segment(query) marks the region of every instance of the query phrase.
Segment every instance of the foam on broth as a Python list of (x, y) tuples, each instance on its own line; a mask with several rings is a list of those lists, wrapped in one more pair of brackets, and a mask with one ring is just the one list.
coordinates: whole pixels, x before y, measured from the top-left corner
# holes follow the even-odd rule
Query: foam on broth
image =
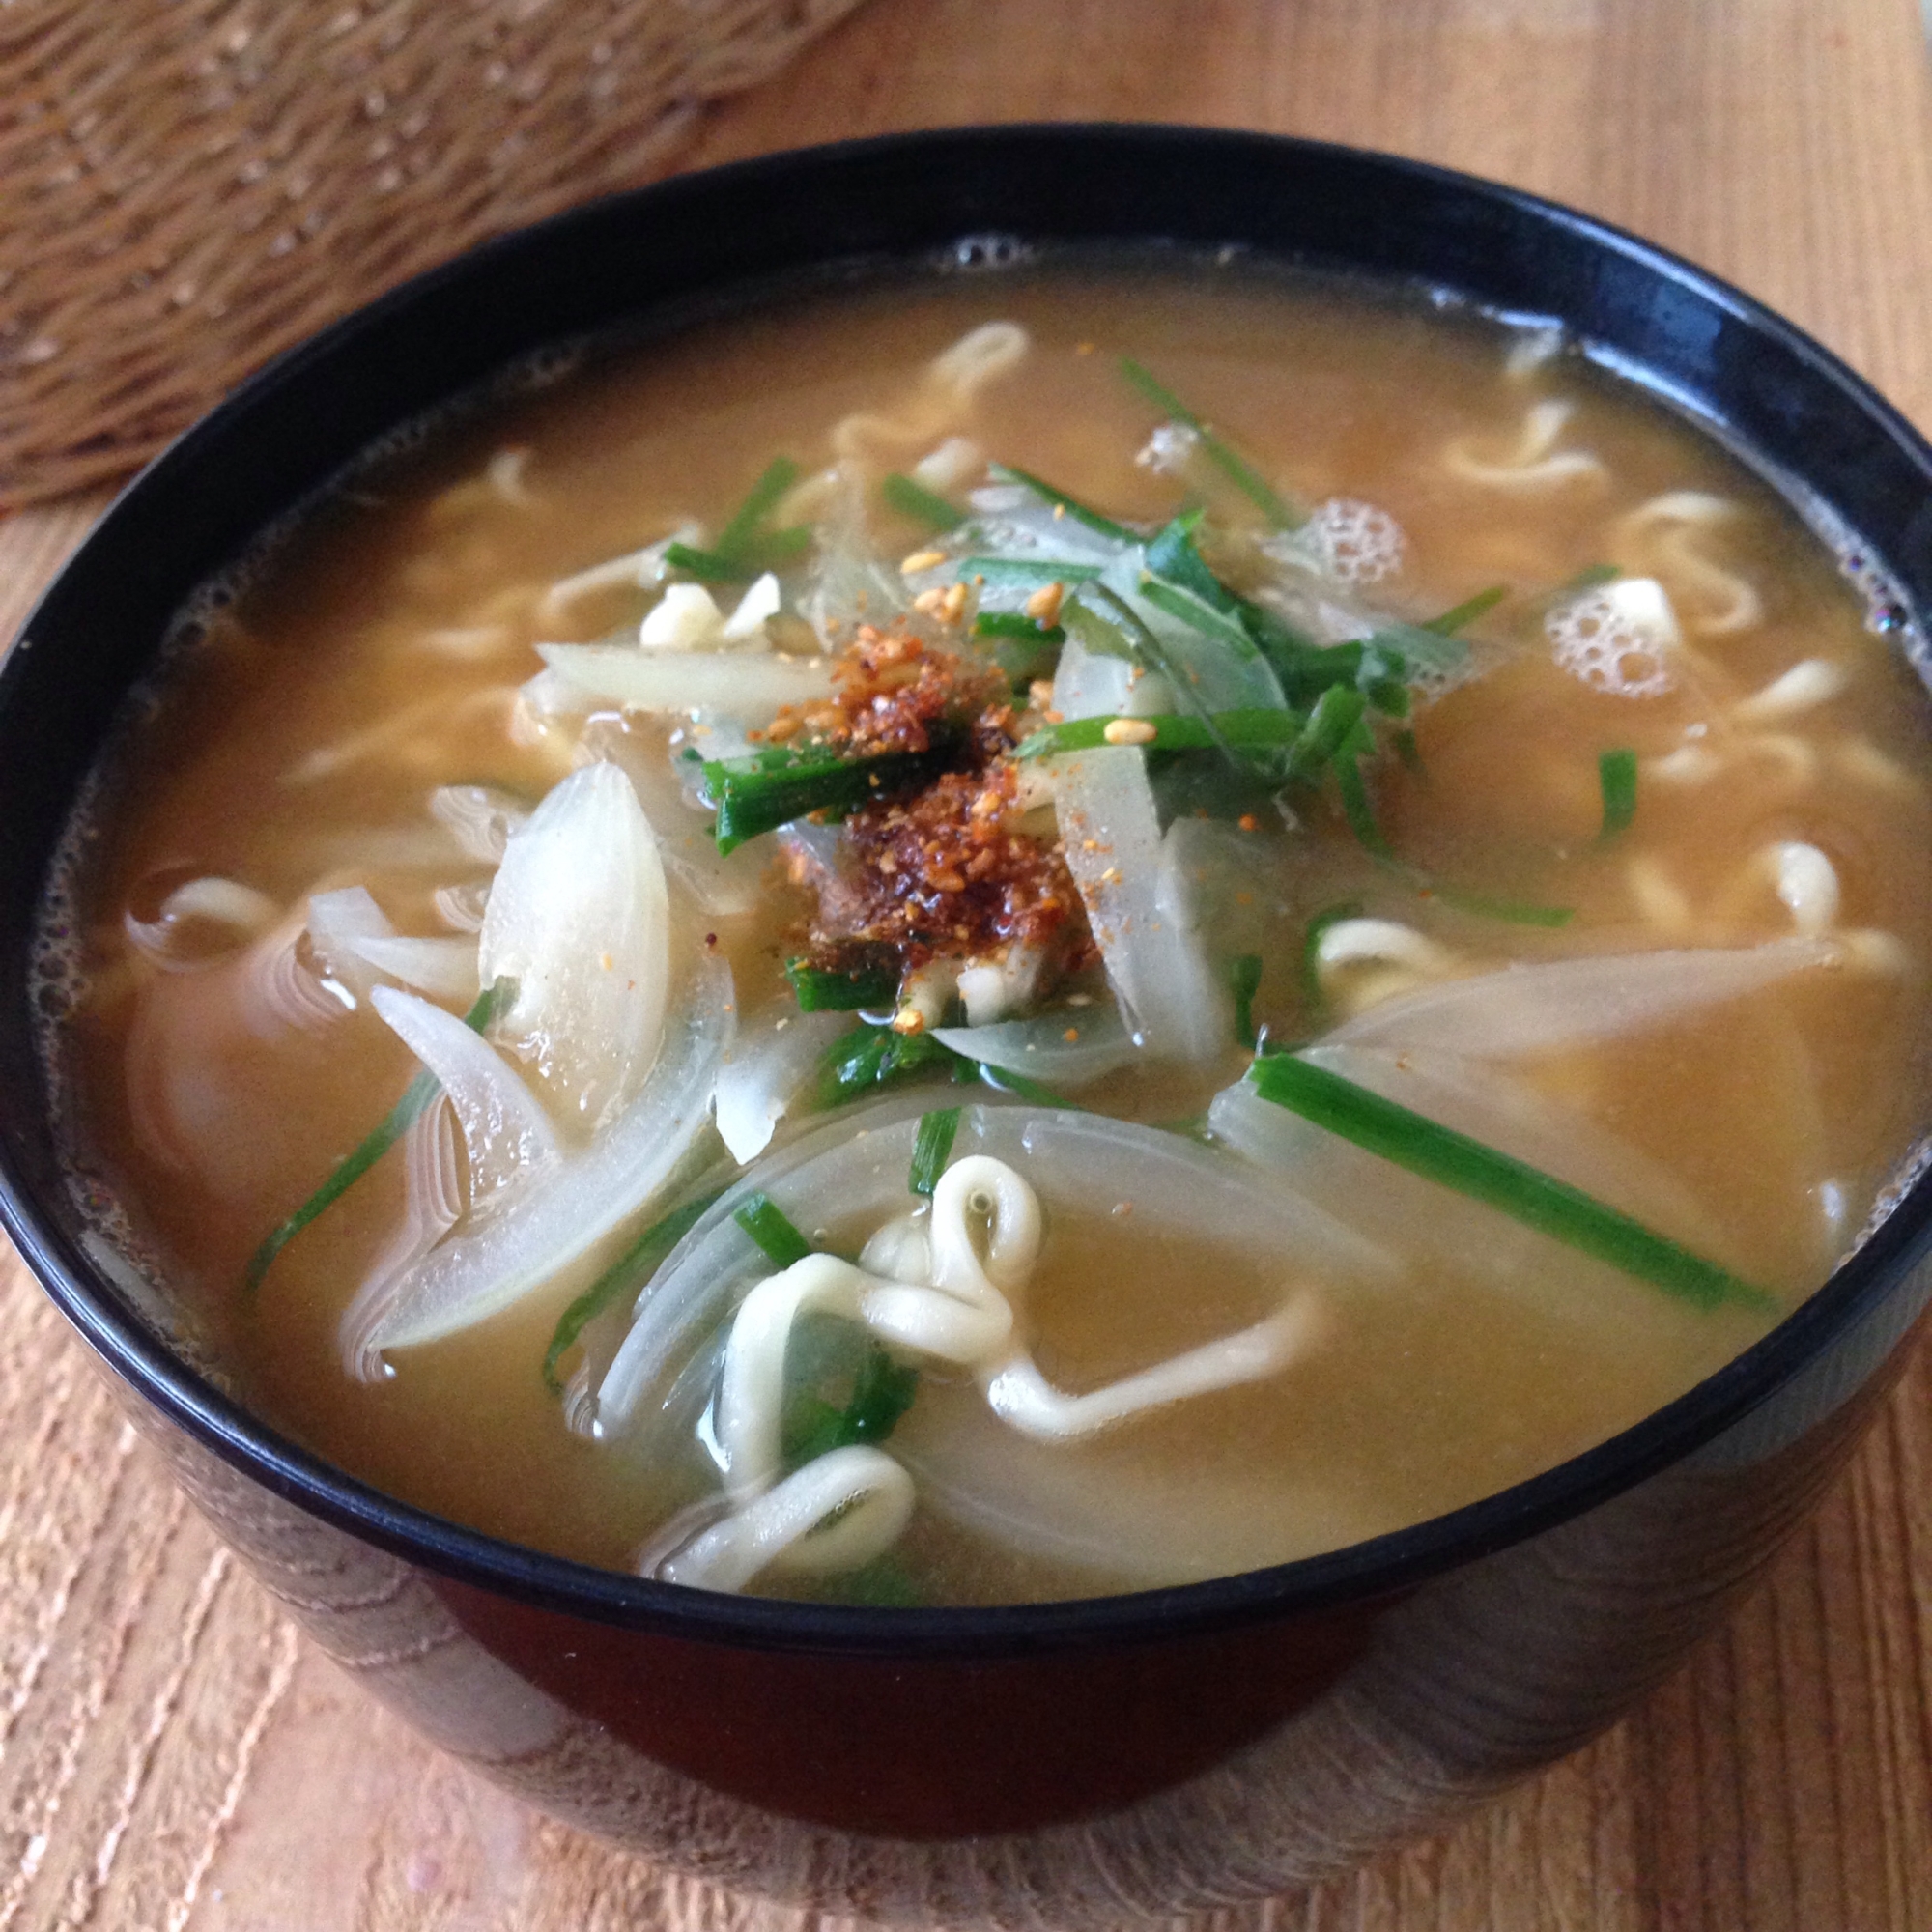
[[(1924, 696), (1814, 536), (1733, 458), (1571, 355), (1533, 363), (1509, 333), (1473, 318), (1260, 279), (1006, 271), (998, 277), (852, 294), (715, 324), (584, 369), (362, 474), (315, 512), (170, 675), (120, 750), (74, 888), (83, 985), (56, 1043), (78, 1170), (115, 1201), (250, 1406), (348, 1470), (408, 1500), (531, 1546), (623, 1569), (691, 1486), (623, 1448), (571, 1435), (537, 1371), (560, 1311), (595, 1269), (581, 1268), (476, 1329), (396, 1355), (391, 1378), (363, 1384), (341, 1370), (335, 1327), (402, 1202), (393, 1157), (287, 1247), (255, 1296), (240, 1286), (256, 1244), (389, 1107), (416, 1065), (366, 1008), (316, 1032), (264, 1030), (219, 956), (162, 971), (126, 937), (183, 880), (218, 875), (288, 908), (327, 886), (365, 884), (404, 933), (447, 932), (435, 893), (488, 882), (424, 810), (435, 785), (488, 782), (537, 798), (571, 769), (568, 738), (508, 728), (539, 639), (592, 639), (636, 612), (620, 592), (557, 623), (537, 614), (543, 587), (698, 514), (717, 526), (776, 450), (822, 463), (831, 427), (856, 412), (890, 412), (935, 355), (976, 324), (1011, 318), (1033, 338), (1026, 361), (980, 392), (965, 426), (980, 446), (1126, 519), (1171, 516), (1176, 481), (1138, 463), (1150, 411), (1117, 374), (1119, 355), (1139, 356), (1297, 497), (1373, 502), (1406, 532), (1408, 565), (1381, 593), (1416, 616), (1508, 582), (1487, 670), (1418, 712), (1415, 769), (1389, 758), (1375, 773), (1378, 822), (1406, 863), (1489, 896), (1574, 907), (1560, 930), (1515, 924), (1454, 906), (1374, 862), (1331, 806), (1276, 837), (1241, 911), (1266, 962), (1257, 1013), (1291, 1041), (1318, 1031), (1299, 969), (1310, 918), (1344, 901), (1424, 929), (1465, 969), (1670, 944), (1749, 944), (1793, 930), (1763, 850), (1801, 842), (1827, 855), (1841, 894), (1833, 927), (1889, 935), (1881, 966), (1815, 974), (1599, 1048), (1543, 1056), (1523, 1077), (1675, 1172), (1720, 1231), (1722, 1264), (1793, 1306), (1840, 1259), (1923, 1120), (1929, 857)], [(1694, 1384), (1768, 1329), (1769, 1313), (1690, 1308), (1636, 1284), (1608, 1311), (1525, 1298), (1487, 1280), (1481, 1252), (1385, 1291), (1330, 1296), (1318, 1347), (1280, 1377), (1179, 1405), (1075, 1446), (1018, 1443), (999, 1486), (1093, 1499), (1101, 1524), (1086, 1552), (1013, 1544), (992, 1503), (943, 1463), (976, 1392), (968, 1378), (928, 1374), (895, 1440), (926, 1487), (895, 1556), (927, 1601), (988, 1602), (1074, 1594), (1282, 1560), (1393, 1529), (1492, 1492), (1602, 1440)], [(1053, 1215), (1031, 1309), (1038, 1363), (1066, 1389), (1092, 1387), (1246, 1321), (1278, 1292), (1278, 1268), (1236, 1244), (1204, 1251), (1103, 1199)], [(1551, 660), (1533, 599), (1604, 563), (1666, 583), (1704, 672), (1653, 698), (1593, 689)], [(1114, 1073), (1080, 1099), (1148, 1122), (1194, 1118), (1248, 1058), (1232, 1040), (1219, 1064)], [(745, 1012), (777, 996), (799, 905), (774, 869), (773, 892), (747, 917), (713, 922)], [(1713, 735), (1710, 719), (1812, 659), (1843, 675), (1830, 700)], [(1527, 422), (1546, 405), (1568, 406), (1550, 450), (1590, 453), (1596, 475), (1534, 488), (1481, 475), (1540, 461)], [(1639, 818), (1603, 840), (1600, 752), (1638, 753)], [(1707, 529), (1632, 514), (1695, 493), (1735, 507)], [(1107, 1521), (1109, 1492), (1141, 1497), (1159, 1522)], [(1727, 581), (1758, 598), (1751, 621), (1725, 630)]]

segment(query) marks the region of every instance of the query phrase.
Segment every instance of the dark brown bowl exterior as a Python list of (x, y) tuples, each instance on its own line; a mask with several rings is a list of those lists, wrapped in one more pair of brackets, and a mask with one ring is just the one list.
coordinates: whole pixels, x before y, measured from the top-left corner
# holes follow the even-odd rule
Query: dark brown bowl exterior
[(984, 1610), (863, 1611), (721, 1598), (595, 1571), (503, 1545), (370, 1492), (238, 1409), (87, 1262), (53, 1144), (30, 1003), (30, 938), (53, 849), (118, 706), (188, 596), (379, 438), (545, 348), (839, 272), (967, 272), (1024, 248), (1100, 244), (1205, 254), (1227, 247), (1564, 321), (1592, 351), (1702, 416), (1799, 502), (1853, 533), (1897, 601), (1883, 616), (1908, 639), (1932, 603), (1932, 454), (1881, 400), (1809, 340), (1730, 289), (1628, 237), (1511, 191), (1389, 158), (1265, 137), (1165, 128), (1059, 127), (918, 135), (770, 158), (600, 203), (480, 251), (378, 303), (266, 371), (139, 478), (47, 594), (0, 675), (0, 1215), (38, 1275), (113, 1372), (134, 1417), (212, 1520), (331, 1655), (438, 1742), (543, 1808), (683, 1869), (827, 1909), (921, 1922), (1097, 1925), (1273, 1893), (1343, 1869), (1576, 1747), (1663, 1677), (1758, 1574), (1850, 1452), (1931, 1293), (1932, 1182), (1920, 1179), (1820, 1294), (1735, 1364), (1628, 1434), (1500, 1496), (1369, 1545), (1242, 1577), (1094, 1602)]

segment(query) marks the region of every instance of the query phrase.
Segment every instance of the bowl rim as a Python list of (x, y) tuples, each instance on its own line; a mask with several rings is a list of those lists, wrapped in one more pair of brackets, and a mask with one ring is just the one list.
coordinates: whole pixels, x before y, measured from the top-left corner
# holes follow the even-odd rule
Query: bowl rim
[[(71, 1240), (0, 1142), (0, 1221), (45, 1292), (116, 1375), (159, 1414), (277, 1496), (371, 1545), (458, 1583), (598, 1622), (734, 1646), (891, 1658), (1010, 1655), (1079, 1645), (1142, 1643), (1380, 1602), (1590, 1511), (1723, 1435), (1876, 1312), (1932, 1242), (1932, 1169), (1916, 1175), (1870, 1236), (1801, 1305), (1730, 1363), (1628, 1429), (1552, 1468), (1440, 1516), (1343, 1548), (1236, 1576), (1093, 1598), (1004, 1605), (881, 1609), (724, 1595), (645, 1579), (533, 1549), (415, 1507), (348, 1473), (248, 1411), (171, 1350)], [(1870, 431), (1891, 441), (1932, 491), (1932, 446), (1859, 375), (1792, 323), (1708, 271), (1616, 226), (1522, 189), (1404, 156), (1271, 133), (1126, 122), (996, 125), (897, 133), (766, 154), (589, 201), (478, 245), (407, 281), (280, 355), (158, 454), (118, 496), (30, 611), (0, 672), (0, 710), (13, 702), (24, 650), (116, 522), (237, 429), (265, 398), (310, 378), (399, 313), (502, 266), (614, 208), (758, 188), (778, 177), (844, 164), (951, 156), (962, 167), (1002, 147), (1151, 145), (1175, 158), (1262, 151), (1278, 161), (1346, 161), (1385, 180), (1406, 179), (1499, 213), (1532, 235), (1555, 231), (1627, 263), (1776, 347), (1835, 391)], [(1645, 372), (1612, 363), (1628, 381)]]

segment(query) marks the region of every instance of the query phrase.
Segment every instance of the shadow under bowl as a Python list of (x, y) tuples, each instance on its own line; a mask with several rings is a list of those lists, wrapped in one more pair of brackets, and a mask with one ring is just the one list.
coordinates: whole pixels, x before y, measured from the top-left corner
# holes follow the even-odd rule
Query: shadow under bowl
[(1094, 1925), (1269, 1894), (1337, 1872), (1579, 1746), (1669, 1672), (1803, 1520), (1899, 1369), (1904, 1339), (1927, 1299), (1932, 1181), (1919, 1177), (1829, 1284), (1757, 1347), (1636, 1428), (1507, 1492), (1375, 1542), (1253, 1575), (1104, 1600), (985, 1609), (864, 1610), (710, 1596), (603, 1572), (504, 1544), (376, 1492), (248, 1415), (171, 1347), (162, 1316), (93, 1262), (54, 1141), (31, 1000), (32, 938), (52, 854), (118, 708), (190, 595), (381, 438), (543, 350), (666, 315), (741, 303), (793, 277), (993, 268), (1019, 247), (1233, 248), (1505, 312), (1559, 319), (1591, 355), (1704, 423), (1820, 524), (1853, 533), (1907, 638), (1932, 604), (1932, 452), (1879, 397), (1802, 332), (1709, 276), (1622, 233), (1509, 189), (1388, 157), (1272, 137), (1157, 128), (1057, 126), (922, 134), (770, 157), (599, 202), (475, 251), (359, 312), (270, 366), (135, 481), (44, 596), (0, 679), (0, 1215), (37, 1275), (114, 1374), (132, 1414), (221, 1533), (336, 1660), (438, 1742), (541, 1807), (681, 1869), (821, 1908), (910, 1921)]

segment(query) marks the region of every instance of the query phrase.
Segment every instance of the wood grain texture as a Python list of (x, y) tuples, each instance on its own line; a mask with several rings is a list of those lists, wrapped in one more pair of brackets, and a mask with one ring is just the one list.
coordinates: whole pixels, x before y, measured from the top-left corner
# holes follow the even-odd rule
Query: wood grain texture
[[(1155, 118), (1259, 127), (1378, 146), (1496, 176), (1575, 203), (1701, 260), (1794, 316), (1860, 367), (1922, 425), (1932, 423), (1932, 92), (1911, 0), (875, 0), (782, 77), (712, 115), (698, 160), (900, 127), (1019, 118)], [(804, 1919), (663, 1875), (533, 1815), (416, 1742), (305, 1646), (177, 1498), (23, 1270), (0, 1267), (0, 1931), (82, 1926), (196, 1932), (804, 1932)], [(1923, 1932), (1932, 1925), (1932, 1359), (1923, 1350), (1845, 1481), (1729, 1631), (1609, 1737), (1463, 1828), (1308, 1898), (1227, 1916), (1236, 1932)], [(0, 629), (7, 633), (95, 508), (62, 504), (0, 524)]]

